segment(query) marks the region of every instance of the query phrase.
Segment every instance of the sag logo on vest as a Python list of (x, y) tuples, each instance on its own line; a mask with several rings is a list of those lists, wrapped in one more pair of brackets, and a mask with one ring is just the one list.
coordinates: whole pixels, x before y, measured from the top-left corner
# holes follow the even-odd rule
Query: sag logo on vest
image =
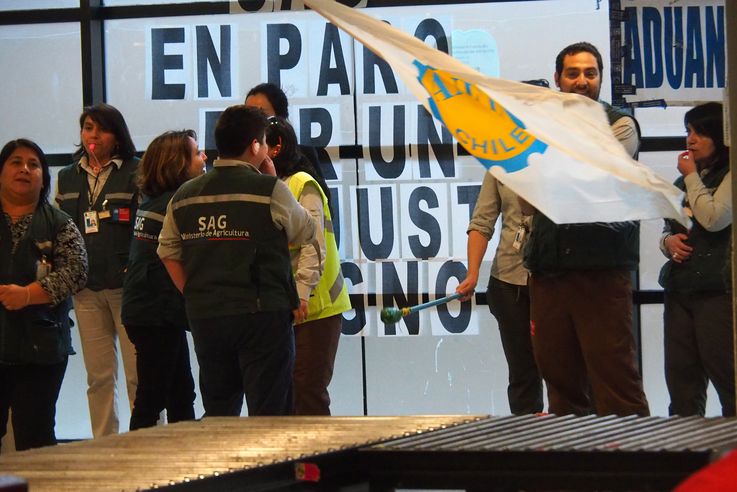
[(202, 216), (198, 218), (198, 222), (199, 226), (198, 230), (201, 232), (220, 229), (221, 231), (227, 227), (227, 215), (221, 215), (219, 216)]

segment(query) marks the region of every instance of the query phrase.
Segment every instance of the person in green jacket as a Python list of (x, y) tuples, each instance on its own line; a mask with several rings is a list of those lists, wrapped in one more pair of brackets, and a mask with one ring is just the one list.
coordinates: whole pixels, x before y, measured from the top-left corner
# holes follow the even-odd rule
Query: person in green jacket
[(138, 201), (138, 194), (135, 179), (139, 159), (135, 155), (136, 149), (124, 118), (118, 109), (108, 104), (101, 103), (84, 108), (79, 118), (80, 144), (74, 155), (74, 162), (59, 171), (55, 199), (59, 207), (72, 217), (83, 236), (89, 261), (89, 273), (86, 287), (73, 296), (74, 307), (87, 376), (87, 395), (93, 436), (98, 437), (119, 432), (117, 383), (118, 373), (118, 343), (124, 368), (129, 407), (133, 406), (136, 390), (135, 350), (127, 335), (120, 318), (123, 284)]
[(87, 279), (87, 257), (82, 238), (71, 217), (48, 204), (50, 181), (49, 167), (43, 152), (33, 141), (18, 138), (7, 143), (0, 152), (0, 437), (5, 436), (10, 410), (16, 451), (56, 444), (55, 427), (56, 405), (70, 354), (74, 354), (71, 343), (69, 312), (71, 295), (83, 288)]
[(722, 104), (711, 102), (693, 108), (685, 114), (687, 150), (679, 155), (677, 166), (681, 175), (674, 184), (685, 192), (684, 205), (692, 219), (688, 228), (672, 220), (667, 220), (660, 246), (668, 260), (662, 268), (659, 280), (665, 291), (664, 332), (665, 376), (670, 398), (669, 413), (682, 416), (705, 415), (708, 381), (712, 382), (718, 395), (724, 416), (735, 416), (735, 389), (733, 352), (731, 258), (732, 199), (729, 148), (724, 144)]
[(261, 110), (237, 104), (226, 109), (218, 119), (214, 134), (219, 157), (214, 163), (212, 170), (187, 182), (179, 188), (168, 205), (157, 252), (177, 287), (183, 294), (200, 370), (200, 389), (206, 416), (240, 416), (244, 394), (250, 415), (287, 415), (293, 413), (292, 380), (294, 353), (293, 311), (300, 306), (290, 264), (289, 244), (312, 243), (315, 237), (315, 222), (295, 199), (285, 184), (276, 177), (265, 140), (266, 118)]
[(178, 188), (186, 181), (204, 173), (206, 156), (198, 147), (196, 132), (192, 130), (170, 131), (156, 137), (149, 145), (140, 163), (138, 177), (138, 185), (143, 198), (136, 215), (127, 271), (123, 292), (122, 319), (129, 337), (135, 346), (138, 383), (135, 401), (130, 420), (130, 430), (153, 426), (157, 423), (161, 411), (165, 409), (168, 423), (194, 419), (194, 383), (190, 366), (190, 358), (186, 333), (189, 328), (182, 294), (177, 290), (157, 254), (158, 237), (162, 227), (167, 205)]

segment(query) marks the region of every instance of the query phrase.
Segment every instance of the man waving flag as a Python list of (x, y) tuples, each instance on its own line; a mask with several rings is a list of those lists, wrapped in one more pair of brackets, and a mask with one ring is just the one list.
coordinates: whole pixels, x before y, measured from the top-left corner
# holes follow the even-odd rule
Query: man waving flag
[(548, 89), (486, 76), (380, 20), (331, 0), (304, 0), (305, 4), (345, 31), (387, 62), (410, 90), (436, 118), (440, 120), (467, 151), (474, 156), (499, 180), (556, 223), (608, 222), (651, 219), (665, 217), (683, 221), (680, 190), (631, 158), (614, 136), (601, 104), (582, 95), (556, 92)]

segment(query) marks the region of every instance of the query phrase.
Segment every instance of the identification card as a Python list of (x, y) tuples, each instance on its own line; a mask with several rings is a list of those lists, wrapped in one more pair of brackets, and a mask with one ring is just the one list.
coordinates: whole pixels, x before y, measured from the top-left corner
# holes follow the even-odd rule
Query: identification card
[(520, 224), (516, 232), (514, 240), (512, 246), (516, 251), (520, 251), (524, 242), (527, 232), (527, 226), (524, 224)]
[(52, 270), (52, 266), (45, 255), (42, 255), (41, 259), (37, 263), (37, 267), (36, 280), (40, 280), (44, 278), (50, 274)]
[(99, 230), (98, 216), (96, 211), (91, 210), (84, 212), (83, 218), (84, 216), (85, 233), (88, 234), (97, 233)]

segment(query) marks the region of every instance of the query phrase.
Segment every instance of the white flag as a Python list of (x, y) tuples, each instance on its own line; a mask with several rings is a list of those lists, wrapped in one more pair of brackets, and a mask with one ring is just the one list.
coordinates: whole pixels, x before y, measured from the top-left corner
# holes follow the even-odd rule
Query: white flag
[(304, 0), (305, 4), (345, 31), (387, 62), (410, 90), (434, 116), (442, 122), (465, 149), (474, 156), (498, 179), (556, 223), (607, 222), (664, 218), (684, 219), (680, 203), (682, 192), (647, 168), (631, 158), (613, 134), (602, 105), (584, 96), (571, 94), (483, 75), (450, 56), (391, 26), (380, 20), (331, 0)]

